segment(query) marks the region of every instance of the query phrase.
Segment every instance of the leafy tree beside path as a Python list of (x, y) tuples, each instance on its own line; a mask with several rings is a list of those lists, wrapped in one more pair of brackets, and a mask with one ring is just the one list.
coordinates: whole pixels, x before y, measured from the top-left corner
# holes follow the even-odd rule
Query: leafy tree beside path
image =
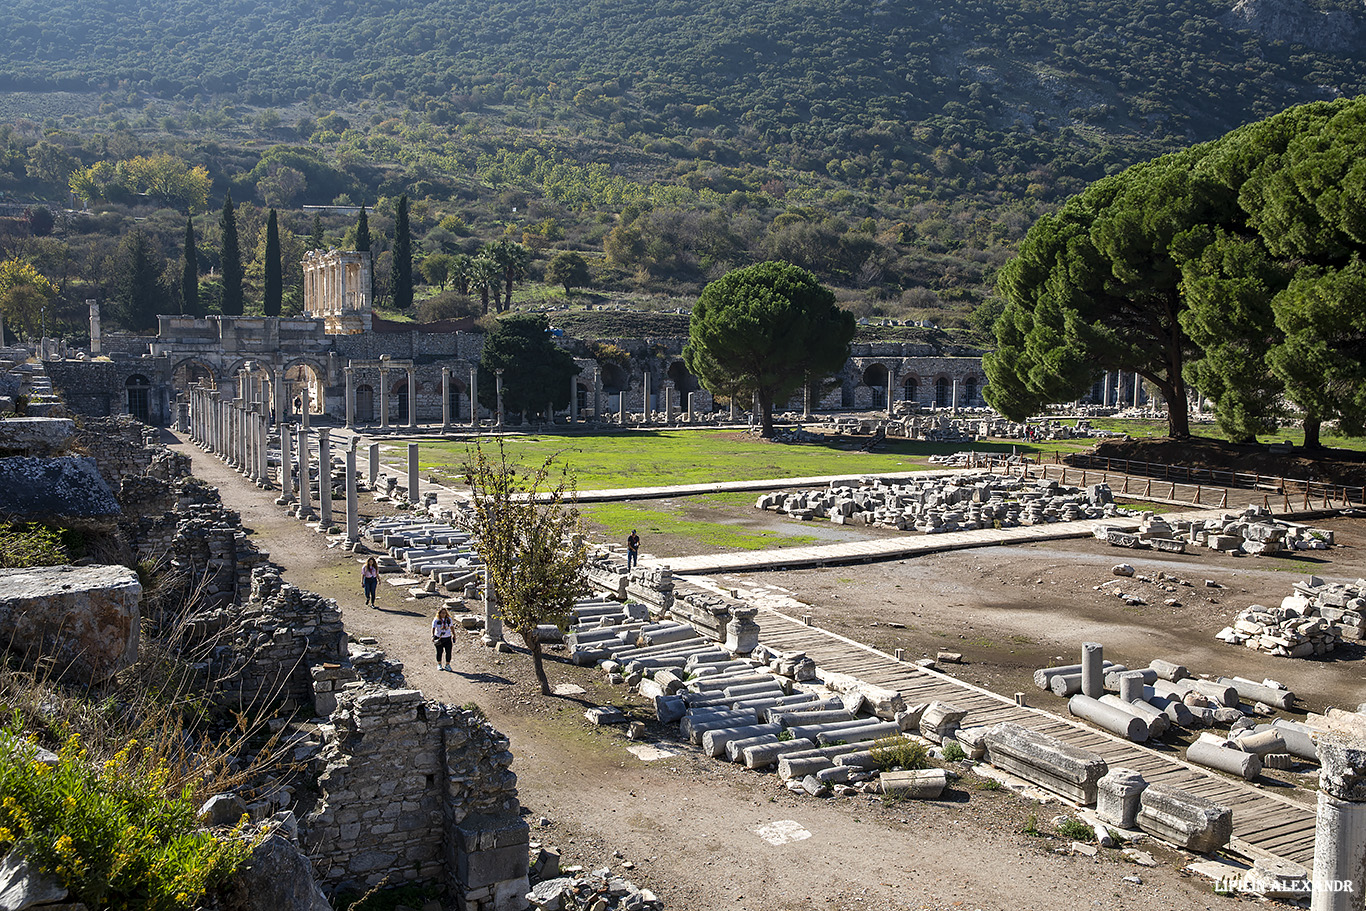
[(471, 487), (473, 510), (471, 527), (488, 576), (486, 582), (496, 595), (502, 620), (526, 642), (543, 696), (552, 693), (544, 667), (538, 627), (547, 623), (566, 631), (572, 618), (574, 603), (591, 589), (583, 572), (588, 557), (574, 502), (574, 483), (563, 466), (556, 481), (552, 473), (555, 456), (551, 455), (536, 470), (520, 472), (508, 461), (500, 439), (496, 458), (490, 458), (478, 443), (465, 466), (465, 481)]

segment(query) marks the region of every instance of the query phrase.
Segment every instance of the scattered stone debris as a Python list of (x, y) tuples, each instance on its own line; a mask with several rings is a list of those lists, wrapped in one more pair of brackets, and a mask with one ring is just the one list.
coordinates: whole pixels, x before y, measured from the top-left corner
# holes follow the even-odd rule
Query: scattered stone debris
[(755, 508), (777, 511), (801, 520), (826, 517), (836, 524), (864, 525), (932, 533), (1096, 519), (1126, 514), (1115, 507), (1109, 487), (1100, 483), (1084, 489), (1060, 486), (1056, 481), (1035, 481), (986, 473), (902, 481), (877, 480), (855, 487), (845, 482), (832, 482), (829, 488), (805, 491), (765, 493), (758, 498)]
[(1221, 641), (1262, 651), (1279, 657), (1308, 658), (1327, 654), (1335, 650), (1345, 639), (1362, 640), (1366, 635), (1366, 579), (1359, 579), (1354, 583), (1329, 583), (1315, 575), (1294, 584), (1295, 591), (1274, 608), (1255, 604), (1239, 612), (1232, 624), (1215, 635)]
[[(541, 911), (658, 911), (662, 906), (654, 893), (616, 875), (608, 867), (589, 872), (573, 871), (571, 875), (558, 875), (538, 881), (526, 896), (531, 908)], [(627, 862), (622, 866), (629, 870), (633, 865)]]
[(1273, 555), (1294, 550), (1326, 549), (1334, 544), (1333, 532), (1274, 518), (1264, 507), (1250, 506), (1239, 514), (1227, 513), (1220, 517), (1198, 521), (1170, 520), (1150, 512), (1142, 513), (1137, 531), (1129, 527), (1099, 526), (1094, 536), (1114, 546), (1184, 553), (1188, 547), (1203, 547), (1217, 551), (1253, 555)]

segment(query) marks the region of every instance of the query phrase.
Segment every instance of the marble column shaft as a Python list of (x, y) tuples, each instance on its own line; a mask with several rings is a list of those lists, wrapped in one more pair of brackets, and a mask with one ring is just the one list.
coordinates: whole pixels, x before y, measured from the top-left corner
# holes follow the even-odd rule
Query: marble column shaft
[(299, 483), (298, 500), (299, 504), (298, 517), (305, 520), (311, 518), (314, 514), (312, 506), (310, 459), (308, 433), (301, 426), (297, 446)]
[(442, 367), (442, 381), (441, 385), (442, 391), (442, 433), (448, 432), (451, 426), (452, 416), (450, 406), (450, 385), (451, 379), (449, 367)]
[(320, 519), (320, 531), (325, 534), (332, 525), (331, 490), (331, 456), (330, 431), (326, 428), (319, 428), (317, 432), (319, 444), (318, 471), (318, 491)]
[(389, 369), (385, 367), (379, 368), (380, 380), (380, 405), (381, 431), (387, 431), (389, 428), (389, 386), (388, 377)]
[(408, 368), (407, 373), (408, 428), (417, 428), (416, 374), (414, 368)]
[(345, 384), (345, 425), (349, 430), (355, 426), (355, 378), (353, 368), (349, 365), (344, 368)]
[(346, 467), (346, 508), (347, 514), (346, 539), (348, 543), (354, 543), (359, 540), (356, 441), (354, 437), (351, 444), (345, 452)]
[(420, 504), (419, 451), (419, 444), (411, 441), (407, 448), (408, 463), (407, 467), (408, 483), (408, 495), (409, 501), (416, 509)]
[(280, 483), (282, 494), (281, 499), (287, 503), (293, 501), (294, 497), (293, 486), (293, 435), (289, 425), (281, 421), (276, 423), (279, 428), (281, 444)]

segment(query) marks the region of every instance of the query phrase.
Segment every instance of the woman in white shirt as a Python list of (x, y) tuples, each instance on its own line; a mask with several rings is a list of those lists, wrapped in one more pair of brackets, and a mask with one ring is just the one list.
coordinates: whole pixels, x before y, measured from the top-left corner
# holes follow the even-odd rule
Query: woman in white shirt
[(442, 670), (451, 671), (450, 661), (452, 653), (453, 639), (453, 624), (448, 610), (444, 607), (438, 611), (432, 622), (432, 635), (436, 653), (438, 668)]

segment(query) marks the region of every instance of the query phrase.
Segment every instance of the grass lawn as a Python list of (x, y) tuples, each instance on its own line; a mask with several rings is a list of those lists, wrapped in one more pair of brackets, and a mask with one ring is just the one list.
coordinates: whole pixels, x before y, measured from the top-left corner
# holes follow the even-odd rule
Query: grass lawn
[(579, 508), (588, 526), (601, 531), (603, 538), (620, 542), (634, 529), (641, 535), (645, 552), (658, 551), (660, 538), (668, 538), (670, 551), (677, 553), (695, 553), (754, 550), (805, 545), (817, 542), (818, 537), (801, 534), (786, 534), (749, 528), (734, 524), (733, 516), (738, 511), (753, 509), (754, 496), (749, 493), (728, 493), (676, 499), (623, 503), (589, 504)]
[[(1092, 429), (1122, 433), (1134, 438), (1165, 437), (1169, 427), (1165, 420), (1157, 420), (1122, 418), (1087, 418)], [(1366, 449), (1366, 437), (1343, 437), (1325, 427), (1320, 436), (1320, 442), (1325, 448), (1361, 451)], [(1274, 433), (1261, 435), (1257, 440), (1262, 443), (1281, 441), (1291, 442), (1298, 448), (1303, 446), (1303, 428), (1296, 426), (1282, 428)], [(1192, 420), (1191, 431), (1193, 436), (1228, 441), (1229, 437), (1214, 423), (1196, 423)], [(1058, 422), (1073, 427), (1077, 423), (1075, 419), (1063, 419)], [(1088, 449), (1094, 441), (1082, 441), (1078, 449)]]
[[(928, 457), (972, 450), (980, 453), (1017, 454), (1052, 463), (1058, 455), (1090, 449), (1095, 440), (1071, 440), (1028, 444), (1015, 441), (979, 441), (969, 444), (888, 440), (872, 453), (859, 451), (863, 439), (839, 439), (821, 444), (786, 444), (767, 442), (745, 432), (726, 430), (657, 430), (603, 433), (505, 436), (504, 443), (510, 462), (534, 468), (552, 454), (574, 474), (579, 490), (612, 489), (790, 477), (873, 474), (931, 469)], [(467, 457), (466, 441), (422, 442), (420, 450), (421, 470), (447, 483), (460, 484), (460, 467)], [(1138, 437), (1166, 435), (1166, 422), (1122, 419), (1092, 420), (1093, 426)], [(1326, 446), (1363, 449), (1366, 440), (1324, 436)], [(401, 463), (406, 457), (406, 444), (385, 446), (387, 459)], [(1200, 435), (1219, 437), (1216, 427), (1203, 424), (1196, 429)], [(1300, 442), (1301, 433), (1286, 431), (1276, 436)], [(485, 439), (485, 449), (496, 445)]]
[[(509, 461), (528, 466), (537, 465), (554, 453), (576, 477), (579, 490), (703, 483), (732, 480), (912, 471), (930, 468), (928, 456), (974, 449), (979, 452), (1011, 452), (1010, 443), (942, 444), (888, 440), (875, 454), (858, 451), (859, 442), (835, 442), (824, 444), (781, 444), (761, 441), (749, 434), (731, 431), (703, 431), (661, 430), (597, 435), (525, 436), (504, 438)], [(423, 471), (454, 480), (466, 456), (467, 444), (463, 442), (422, 443), (419, 462)], [(402, 458), (402, 447), (391, 447), (391, 452)], [(1020, 446), (1020, 452), (1037, 448)]]

